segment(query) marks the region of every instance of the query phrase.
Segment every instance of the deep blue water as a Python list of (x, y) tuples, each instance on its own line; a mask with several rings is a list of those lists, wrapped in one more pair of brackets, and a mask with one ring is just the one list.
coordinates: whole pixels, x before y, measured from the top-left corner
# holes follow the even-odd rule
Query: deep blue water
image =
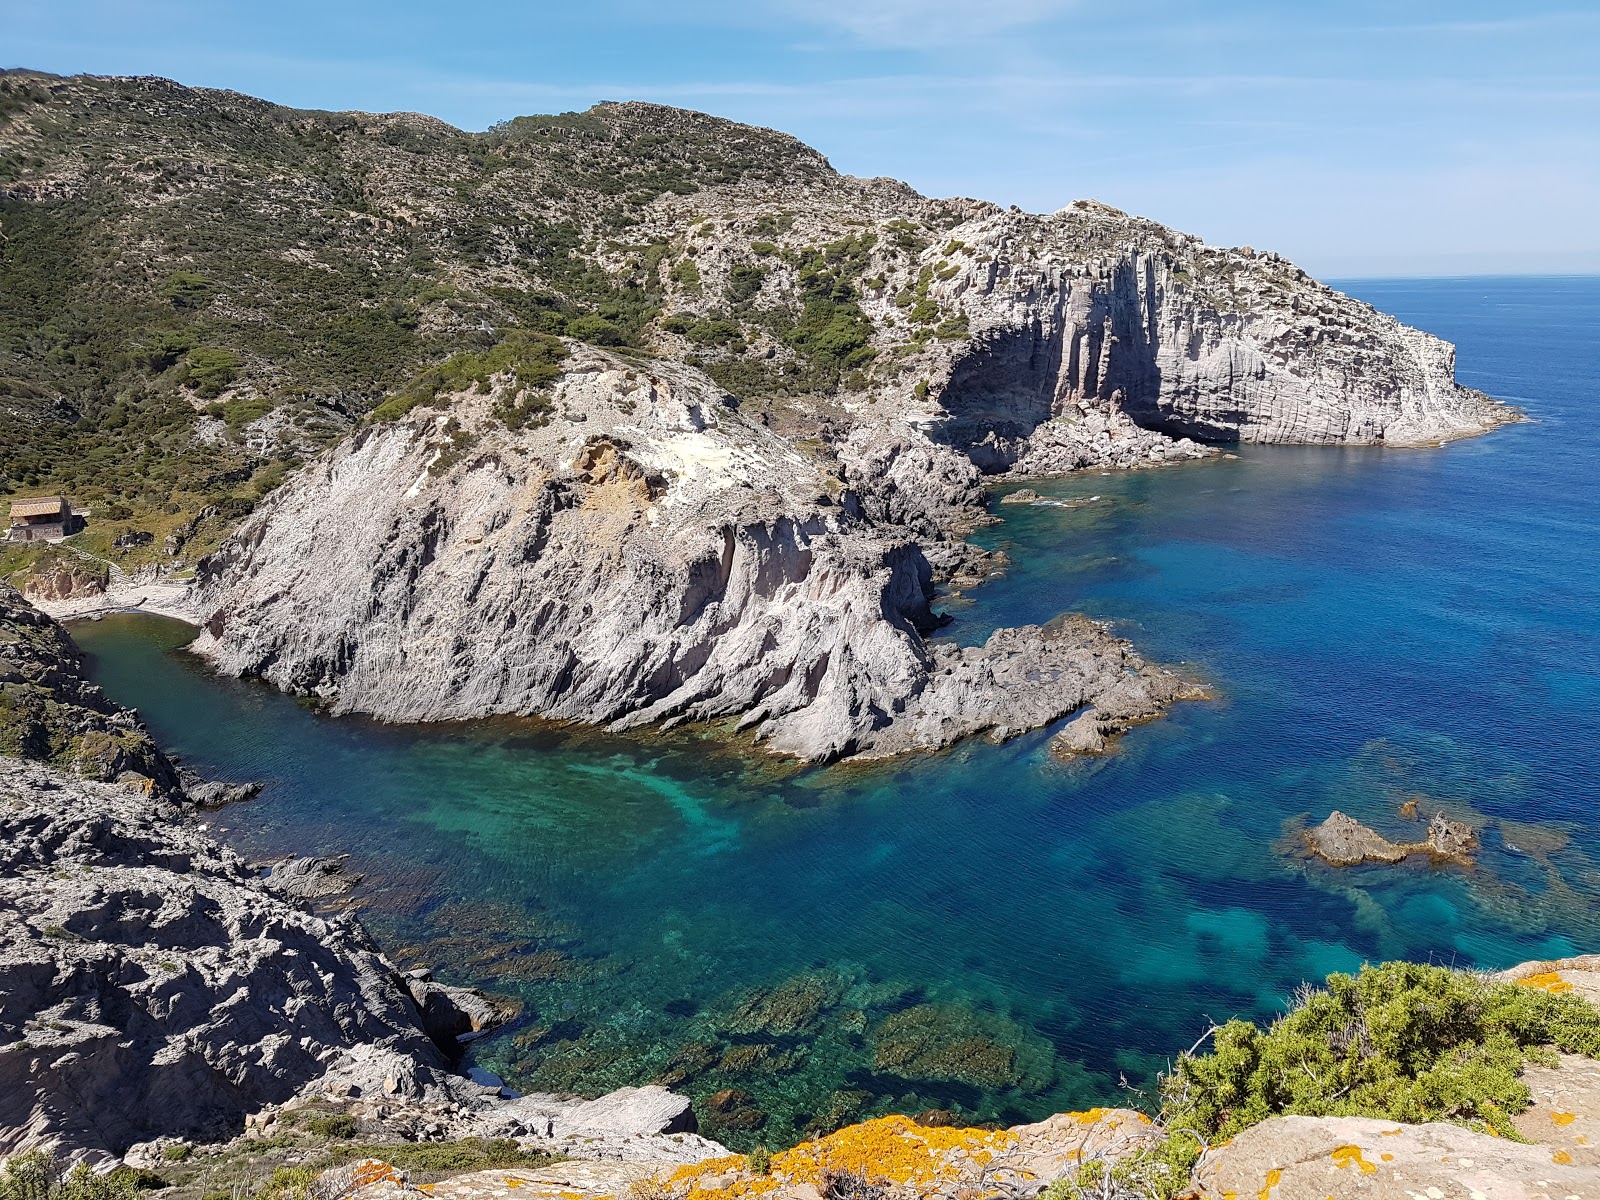
[[(1116, 620), (1154, 659), (1187, 664), (1213, 682), (1219, 697), (1132, 732), (1107, 760), (1067, 766), (1050, 758), (1047, 732), (882, 766), (797, 770), (744, 758), (692, 737), (622, 739), (506, 721), (407, 730), (321, 717), (261, 686), (213, 679), (178, 651), (184, 630), (154, 618), (117, 617), (75, 628), (101, 682), (204, 771), (271, 782), (260, 798), (214, 818), (247, 852), (350, 852), (369, 879), (358, 894), (368, 921), (399, 960), (524, 997), (524, 1018), (477, 1053), (527, 1086), (592, 1091), (661, 1077), (701, 1099), (728, 1088), (746, 1093), (700, 1109), (709, 1133), (772, 1144), (870, 1112), (956, 1106), (969, 1116), (1013, 1120), (1118, 1097), (1119, 1075), (1139, 1084), (1214, 1018), (1270, 1015), (1299, 981), (1391, 956), (1491, 967), (1600, 947), (1600, 826), (1593, 813), (1600, 758), (1600, 532), (1594, 484), (1600, 449), (1600, 279), (1479, 279), (1348, 283), (1347, 290), (1459, 344), (1459, 378), (1524, 407), (1532, 420), (1474, 440), (1422, 451), (1243, 448), (1239, 457), (1128, 475), (1090, 474), (1038, 486), (1081, 507), (1005, 506), (980, 540), (1008, 549), (1012, 569), (959, 610), (946, 635), (963, 639), (1075, 608)], [(1475, 871), (1411, 864), (1337, 872), (1294, 857), (1294, 821), (1339, 807), (1396, 836), (1417, 836), (1398, 811), (1411, 798), (1483, 825), (1485, 848)]]

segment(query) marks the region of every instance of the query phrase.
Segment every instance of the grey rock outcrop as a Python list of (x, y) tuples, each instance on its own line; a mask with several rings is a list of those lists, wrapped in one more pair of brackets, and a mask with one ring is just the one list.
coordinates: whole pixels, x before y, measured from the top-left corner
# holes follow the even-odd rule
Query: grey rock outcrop
[(368, 1090), (395, 1080), (395, 1091), (419, 1097), (449, 1089), (447, 1060), (418, 1026), (416, 1008), (391, 967), (352, 918), (314, 916), (268, 890), (241, 858), (218, 845), (177, 811), (125, 786), (72, 780), (38, 764), (0, 758), (0, 1157), (38, 1144), (119, 1154), (128, 1145), (162, 1135), (217, 1138), (239, 1132), (245, 1113), (286, 1099), (339, 1066)]
[(895, 464), (964, 463), (944, 476), (955, 497), (975, 490), (973, 466), (947, 450), (878, 444), (887, 461), (871, 501), (841, 485), (831, 469), (723, 402), (723, 394), (697, 372), (656, 363), (648, 373), (598, 351), (577, 349), (552, 397), (557, 420), (514, 433), (493, 418), (511, 381), (393, 425), (370, 427), (278, 489), (202, 569), (197, 601), (209, 615), (193, 649), (224, 670), (322, 697), (333, 710), (415, 722), (514, 712), (626, 728), (733, 717), (771, 750), (813, 760), (934, 748), (980, 731), (1022, 732), (1144, 678), (1147, 694), (1176, 698), (1186, 691), (1098, 624), (1082, 620), (996, 633), (982, 649), (928, 641), (932, 569), (906, 525), (941, 525)]
[(1335, 866), (1352, 866), (1364, 863), (1396, 863), (1415, 855), (1423, 855), (1437, 861), (1470, 866), (1479, 843), (1477, 832), (1472, 827), (1438, 812), (1429, 820), (1425, 841), (1410, 843), (1393, 842), (1341, 811), (1334, 810), (1324, 822), (1304, 833), (1305, 844), (1312, 854)]
[(1047, 217), (997, 212), (956, 228), (951, 235), (972, 248), (953, 261), (956, 271), (929, 291), (961, 305), (973, 330), (969, 342), (948, 351), (948, 365), (930, 396), (942, 407), (941, 439), (986, 459), (985, 467), (1042, 475), (1085, 465), (1123, 466), (1206, 453), (1195, 443), (1162, 444), (1151, 432), (1212, 442), (1421, 445), (1477, 434), (1513, 418), (1510, 410), (1454, 382), (1454, 348), (1319, 283), (1275, 255), (1210, 247), (1196, 239), (1091, 202), (1080, 202)]
[(207, 779), (191, 769), (180, 765), (177, 769), (182, 788), (189, 801), (203, 808), (217, 808), (250, 800), (259, 794), (264, 785), (258, 781), (235, 783)]
[(1321, 824), (1305, 833), (1306, 844), (1313, 853), (1334, 866), (1349, 866), (1369, 862), (1395, 863), (1407, 857), (1406, 849), (1340, 811), (1335, 810)]
[(1523, 1145), (1440, 1122), (1415, 1126), (1368, 1118), (1284, 1116), (1262, 1121), (1207, 1155), (1194, 1176), (1203, 1200), (1270, 1193), (1274, 1200), (1324, 1200), (1329, 1196), (1361, 1196), (1379, 1200), (1413, 1200), (1417, 1196), (1514, 1197), (1592, 1195), (1600, 1185), (1600, 1166), (1573, 1163), (1572, 1154), (1543, 1145)]
[(82, 656), (60, 625), (27, 602), (16, 589), (0, 581), (0, 752), (49, 763), (77, 777), (95, 780), (120, 780), (168, 798), (182, 795), (176, 768), (157, 747), (135, 714), (112, 703), (102, 690), (82, 677)]

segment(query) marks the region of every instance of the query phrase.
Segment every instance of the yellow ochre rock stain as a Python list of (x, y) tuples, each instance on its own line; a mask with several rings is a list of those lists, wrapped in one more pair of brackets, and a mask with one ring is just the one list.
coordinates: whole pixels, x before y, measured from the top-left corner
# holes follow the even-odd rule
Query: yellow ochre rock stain
[[(732, 1155), (678, 1168), (668, 1179), (668, 1186), (685, 1194), (688, 1200), (732, 1200), (763, 1195), (784, 1186), (822, 1184), (828, 1174), (845, 1172), (891, 1185), (910, 1185), (923, 1192), (933, 1192), (944, 1177), (955, 1173), (955, 1159), (962, 1154), (983, 1165), (1015, 1145), (1018, 1136), (1008, 1131), (920, 1126), (904, 1116), (888, 1116), (859, 1124), (771, 1156), (768, 1176), (732, 1180), (726, 1187), (703, 1187), (702, 1180), (749, 1169), (746, 1156)], [(1100, 1116), (1073, 1114), (1080, 1124), (1094, 1125)]]
[(1559, 973), (1552, 971), (1531, 976), (1518, 981), (1522, 986), (1540, 990), (1544, 990), (1553, 994), (1562, 994), (1573, 990), (1573, 985), (1560, 977)]
[(1377, 1170), (1376, 1165), (1371, 1163), (1364, 1158), (1362, 1149), (1356, 1145), (1352, 1144), (1338, 1147), (1330, 1152), (1330, 1157), (1338, 1168), (1342, 1169), (1355, 1164), (1363, 1174), (1374, 1174)]

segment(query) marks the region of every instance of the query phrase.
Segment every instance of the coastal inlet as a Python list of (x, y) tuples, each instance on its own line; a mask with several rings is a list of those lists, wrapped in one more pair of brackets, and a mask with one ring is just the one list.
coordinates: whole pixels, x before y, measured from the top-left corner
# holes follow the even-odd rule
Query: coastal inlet
[[(1600, 524), (1582, 486), (1600, 443), (1593, 421), (1600, 284), (1542, 280), (1351, 286), (1350, 290), (1459, 345), (1463, 380), (1524, 405), (1535, 420), (1436, 450), (1242, 448), (1236, 458), (1029, 483), (1045, 502), (1001, 505), (980, 540), (1009, 554), (1010, 570), (955, 602), (943, 636), (964, 644), (1072, 609), (1115, 621), (1152, 660), (1194, 666), (1218, 694), (1125, 735), (1110, 754), (1066, 762), (1050, 752), (1051, 730), (870, 765), (802, 769), (746, 756), (705, 734), (612, 736), (506, 720), (404, 728), (319, 716), (267, 687), (217, 678), (176, 649), (191, 631), (156, 618), (121, 616), (74, 626), (97, 680), (197, 768), (218, 777), (268, 780), (260, 798), (215, 815), (227, 838), (255, 857), (343, 852), (366, 881), (351, 897), (395, 960), (519, 998), (519, 1020), (474, 1045), (477, 1060), (527, 1088), (592, 1092), (655, 1079), (693, 1095), (704, 1131), (737, 1146), (777, 1145), (878, 1112), (953, 1109), (966, 1119), (1014, 1122), (1122, 1098), (1121, 1079), (1140, 1086), (1213, 1018), (1271, 1015), (1299, 982), (1370, 959), (1406, 958), (1499, 967), (1600, 944), (1600, 841), (1593, 824), (1593, 779), (1600, 774)], [(1425, 856), (1339, 868), (1291, 852), (1295, 835), (1338, 809), (1398, 845), (1423, 842), (1435, 811), (1476, 831), (1470, 867)]]

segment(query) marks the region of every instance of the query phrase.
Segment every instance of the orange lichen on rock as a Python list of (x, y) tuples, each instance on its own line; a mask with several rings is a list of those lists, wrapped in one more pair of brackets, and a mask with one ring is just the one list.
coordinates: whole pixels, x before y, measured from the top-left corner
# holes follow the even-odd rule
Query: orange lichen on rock
[(1522, 986), (1546, 991), (1553, 994), (1562, 994), (1573, 990), (1573, 985), (1561, 978), (1558, 972), (1552, 971), (1534, 975), (1518, 980)]
[(405, 1182), (403, 1175), (391, 1165), (380, 1160), (366, 1159), (355, 1164), (351, 1170), (350, 1185), (352, 1190), (380, 1183), (390, 1183), (404, 1188)]
[(983, 1165), (1015, 1145), (1018, 1137), (1009, 1131), (920, 1126), (904, 1116), (889, 1116), (864, 1122), (772, 1156), (768, 1175), (743, 1177), (749, 1166), (745, 1156), (729, 1156), (679, 1168), (668, 1179), (668, 1186), (694, 1200), (713, 1196), (725, 1198), (762, 1195), (786, 1185), (822, 1185), (831, 1174), (853, 1174), (882, 1184), (906, 1186), (925, 1195), (959, 1174), (964, 1161)]
[(1357, 1166), (1362, 1174), (1373, 1174), (1377, 1172), (1377, 1167), (1364, 1158), (1362, 1148), (1356, 1145), (1352, 1144), (1337, 1147), (1330, 1152), (1330, 1157), (1338, 1168), (1344, 1168), (1353, 1165)]
[(1570, 1153), (1564, 1150), (1558, 1150), (1553, 1153), (1552, 1160), (1555, 1164), (1566, 1165), (1570, 1165), (1573, 1161)]
[(1263, 1186), (1257, 1194), (1257, 1200), (1270, 1200), (1271, 1191), (1280, 1184), (1282, 1177), (1282, 1169), (1275, 1168), (1268, 1171)]
[(1556, 1111), (1550, 1114), (1552, 1122), (1558, 1126), (1564, 1127), (1573, 1123), (1576, 1118), (1576, 1113)]

